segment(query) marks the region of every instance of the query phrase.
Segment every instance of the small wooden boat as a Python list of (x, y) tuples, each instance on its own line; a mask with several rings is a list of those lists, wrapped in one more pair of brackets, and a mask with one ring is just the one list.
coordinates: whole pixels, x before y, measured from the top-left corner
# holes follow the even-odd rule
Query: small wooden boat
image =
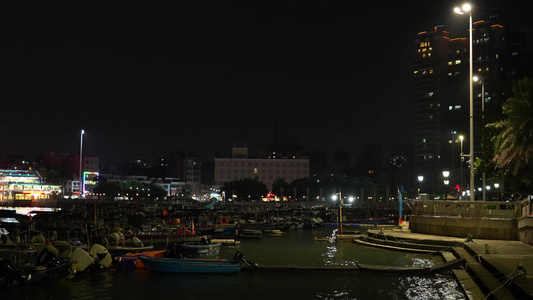
[(167, 272), (172, 273), (237, 273), (240, 269), (241, 265), (238, 261), (219, 259), (198, 259), (176, 258), (162, 258), (143, 256), (138, 257), (149, 271)]
[(133, 269), (137, 268), (141, 269), (145, 269), (145, 266), (139, 258), (141, 256), (153, 257), (160, 258), (166, 257), (168, 253), (168, 250), (160, 250), (148, 251), (137, 253), (129, 253), (118, 257), (118, 267), (124, 269)]
[(262, 231), (260, 230), (245, 229), (243, 230), (239, 230), (239, 232), (237, 236), (239, 238), (261, 238), (262, 236)]
[(264, 231), (266, 235), (271, 236), (282, 236), (285, 232), (282, 231), (278, 229), (273, 229), (275, 230), (266, 230)]
[(147, 246), (129, 246), (111, 245), (107, 245), (106, 247), (109, 253), (114, 257), (123, 255), (129, 253), (135, 253), (153, 250), (154, 246), (153, 245)]
[(179, 245), (177, 244), (172, 247), (169, 251), (173, 254), (172, 257), (185, 258), (210, 258), (214, 257), (218, 255), (222, 244), (220, 243), (213, 243), (208, 239), (204, 239), (199, 242), (191, 241), (193, 242), (187, 242)]

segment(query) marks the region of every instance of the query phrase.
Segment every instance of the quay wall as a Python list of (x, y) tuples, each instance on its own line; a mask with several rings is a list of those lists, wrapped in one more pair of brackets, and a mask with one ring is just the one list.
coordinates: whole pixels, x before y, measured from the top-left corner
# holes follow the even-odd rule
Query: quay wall
[(518, 221), (518, 230), (519, 240), (530, 245), (533, 245), (533, 215), (530, 215), (523, 218)]
[[(518, 220), (514, 219), (496, 219), (474, 218), (445, 217), (433, 216), (424, 216), (412, 215), (410, 221), (410, 228), (412, 233), (418, 233), (466, 238), (470, 234), (476, 239), (515, 240), (519, 240), (518, 227)], [(533, 226), (533, 218), (532, 223)]]

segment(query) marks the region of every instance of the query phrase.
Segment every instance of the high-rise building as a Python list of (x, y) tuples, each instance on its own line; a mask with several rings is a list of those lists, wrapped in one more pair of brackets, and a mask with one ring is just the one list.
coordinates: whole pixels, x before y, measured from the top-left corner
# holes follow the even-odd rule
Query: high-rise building
[[(470, 104), (469, 85), (469, 38), (452, 38), (443, 26), (436, 26), (432, 30), (419, 33), (416, 40), (416, 54), (414, 76), (414, 130), (413, 181), (419, 176), (424, 176), (419, 185), (425, 187), (423, 192), (438, 193), (444, 188), (442, 171), (450, 171), (449, 183), (454, 187), (468, 188), (470, 174), (468, 160)], [(502, 25), (498, 16), (492, 16), (486, 19), (474, 22), (472, 35), (473, 57), (473, 72), (479, 79), (474, 85), (473, 99), (474, 141), (475, 157), (483, 157), (482, 142), (484, 124), (488, 121), (483, 117), (489, 115), (497, 115), (503, 102), (510, 96), (509, 92), (513, 82), (527, 76), (531, 76), (533, 68), (533, 35), (530, 29), (518, 29), (508, 30)], [(465, 154), (461, 159), (461, 153)]]
[(452, 164), (453, 157), (447, 154), (456, 147), (454, 133), (464, 131), (468, 121), (468, 87), (463, 87), (460, 82), (467, 81), (468, 71), (468, 41), (464, 39), (451, 39), (444, 26), (436, 26), (433, 30), (420, 32), (416, 40), (416, 54), (414, 76), (414, 134), (413, 173), (414, 177), (423, 176), (421, 182), (429, 192), (435, 191), (435, 186), (444, 165)]

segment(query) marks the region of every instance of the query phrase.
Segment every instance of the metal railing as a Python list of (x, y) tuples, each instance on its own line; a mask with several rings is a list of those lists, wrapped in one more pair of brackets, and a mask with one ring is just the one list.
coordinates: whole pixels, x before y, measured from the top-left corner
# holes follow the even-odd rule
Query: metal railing
[(414, 202), (412, 211), (413, 215), (460, 217), (481, 218), (506, 218), (513, 219), (520, 218), (531, 215), (532, 209), (531, 201), (529, 198), (525, 200), (509, 202), (501, 201), (492, 201), (488, 202), (478, 201), (460, 201), (438, 200), (422, 200)]

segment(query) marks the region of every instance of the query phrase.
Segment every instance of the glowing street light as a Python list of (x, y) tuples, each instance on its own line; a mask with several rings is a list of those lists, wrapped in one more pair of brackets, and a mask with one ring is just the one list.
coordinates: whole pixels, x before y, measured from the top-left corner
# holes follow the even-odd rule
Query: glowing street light
[[(482, 120), (484, 117), (484, 113), (485, 93), (485, 83), (483, 79), (477, 76), (474, 76), (473, 79), (476, 82), (480, 82), (481, 86), (481, 93), (482, 113)], [(482, 177), (482, 186), (485, 187), (486, 185), (485, 180), (486, 182), (486, 176), (485, 172), (483, 172)], [(486, 189), (483, 189), (483, 201), (486, 201)]]
[(460, 148), (461, 154), (460, 152), (461, 162), (460, 168), (461, 176), (461, 190), (462, 190), (464, 186), (463, 173), (463, 168), (464, 156), (465, 156), (463, 152), (463, 146), (464, 136), (462, 135), (459, 136), (460, 142)]
[(442, 171), (442, 172), (444, 179), (445, 191), (444, 196), (444, 200), (447, 200), (447, 186), (449, 183), (448, 176), (449, 178), (450, 172), (448, 171)]
[(472, 6), (466, 2), (461, 8), (457, 7), (454, 8), (454, 12), (462, 15), (468, 12), (469, 16), (469, 83), (470, 91), (469, 89), (470, 103), (470, 163), (470, 198), (472, 201), (475, 200), (474, 186), (474, 163), (475, 159), (474, 144), (474, 133), (473, 110), (473, 46), (472, 11)]
[(78, 187), (79, 193), (79, 197), (81, 198), (83, 194), (83, 189), (82, 170), (82, 160), (83, 154), (82, 150), (83, 146), (83, 141), (84, 131), (82, 128), (80, 135), (80, 152), (79, 171), (79, 183)]
[(342, 218), (342, 211), (343, 201), (340, 189), (339, 188), (339, 193), (336, 193), (330, 197), (335, 201), (337, 200), (337, 196), (338, 194), (340, 199), (339, 214), (340, 232), (341, 237), (343, 233)]
[(419, 195), (421, 190), (422, 190), (422, 186), (424, 178), (424, 176), (418, 176), (418, 179), (420, 183), (420, 186)]

